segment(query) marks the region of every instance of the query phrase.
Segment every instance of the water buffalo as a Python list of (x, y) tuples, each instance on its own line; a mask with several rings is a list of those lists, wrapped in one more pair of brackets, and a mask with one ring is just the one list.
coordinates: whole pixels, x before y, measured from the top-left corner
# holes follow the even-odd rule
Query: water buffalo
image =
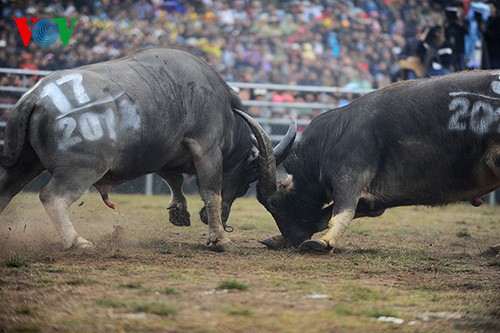
[(7, 124), (4, 153), (0, 158), (0, 166), (5, 169), (0, 178), (0, 213), (23, 187), (45, 169), (53, 176), (40, 193), (40, 199), (62, 239), (64, 248), (92, 248), (92, 243), (77, 234), (69, 218), (68, 208), (92, 185), (100, 192), (106, 204), (113, 208), (107, 194), (113, 186), (148, 173), (156, 173), (166, 181), (172, 190), (172, 199), (168, 207), (170, 221), (176, 225), (190, 225), (185, 196), (182, 192), (183, 173), (196, 175), (204, 207), (200, 217), (208, 224), (208, 245), (215, 250), (226, 250), (232, 243), (223, 230), (233, 201), (246, 193), (250, 183), (258, 179), (257, 170), (261, 159), (283, 160), (294, 139), (296, 131), (292, 123), (286, 137), (274, 151), (268, 146), (269, 151), (260, 151), (257, 158), (249, 128), (245, 121), (233, 111), (242, 108), (242, 104), (233, 90), (204, 62), (186, 52), (170, 49), (147, 49), (121, 59), (53, 73), (40, 81), (18, 101)]
[[(278, 169), (270, 169), (263, 178), (270, 180), (266, 184), (258, 182), (258, 199), (274, 217), (282, 234), (262, 241), (270, 248), (292, 245), (302, 250), (328, 250), (333, 248), (354, 218), (364, 216), (380, 216), (388, 207), (422, 205), (437, 206), (464, 200), (478, 206), (481, 202), (480, 197), (500, 187), (500, 70), (464, 72), (441, 77), (397, 83), (363, 96), (344, 107), (326, 112), (313, 120), (303, 133), (302, 138)], [(313, 233), (328, 229), (320, 239), (311, 239)]]

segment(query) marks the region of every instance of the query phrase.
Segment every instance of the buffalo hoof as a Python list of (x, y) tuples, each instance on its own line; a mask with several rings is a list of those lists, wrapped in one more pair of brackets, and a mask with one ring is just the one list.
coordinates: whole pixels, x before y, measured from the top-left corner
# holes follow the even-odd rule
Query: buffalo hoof
[(207, 244), (210, 250), (216, 252), (227, 252), (236, 249), (236, 245), (230, 240), (229, 239), (225, 240), (213, 241), (208, 241)]
[(327, 242), (323, 240), (319, 239), (315, 239), (313, 240), (308, 240), (303, 242), (298, 248), (300, 252), (326, 252), (331, 250), (331, 248)]
[(190, 226), (190, 215), (188, 211), (183, 207), (177, 206), (178, 205), (173, 205), (167, 208), (169, 213), (169, 222), (174, 225), (177, 226)]
[(267, 247), (267, 249), (272, 250), (278, 250), (290, 247), (290, 246), (286, 241), (282, 235), (277, 235), (275, 236), (266, 238), (259, 241), (259, 242)]
[(76, 240), (74, 241), (73, 245), (68, 248), (66, 248), (66, 250), (73, 251), (77, 251), (77, 252), (81, 251), (85, 251), (94, 250), (95, 248), (93, 244), (89, 241), (85, 239), (82, 237), (78, 236)]

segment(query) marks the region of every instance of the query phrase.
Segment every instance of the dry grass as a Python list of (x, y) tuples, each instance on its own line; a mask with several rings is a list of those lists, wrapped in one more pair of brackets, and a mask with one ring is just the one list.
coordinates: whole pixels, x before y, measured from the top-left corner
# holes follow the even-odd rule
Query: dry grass
[[(457, 205), (440, 208), (411, 207), (392, 209), (379, 218), (356, 220), (346, 234), (340, 247), (332, 254), (300, 254), (294, 250), (268, 251), (256, 242), (261, 238), (278, 233), (270, 215), (253, 199), (241, 199), (235, 202), (229, 223), (236, 228), (230, 236), (239, 248), (229, 253), (212, 253), (204, 246), (207, 231), (196, 216), (202, 202), (196, 197), (189, 197), (192, 226), (186, 229), (168, 224), (166, 206), (170, 198), (121, 195), (112, 195), (118, 209), (114, 212), (104, 206), (96, 194), (89, 194), (72, 207), (71, 214), (77, 231), (96, 245), (96, 252), (78, 253), (62, 251), (58, 237), (35, 194), (24, 193), (18, 196), (0, 217), (0, 332), (75, 332), (306, 332), (463, 332), (500, 331), (500, 286), (498, 257), (483, 257), (478, 254), (500, 240), (500, 207)], [(403, 324), (379, 321), (382, 316), (404, 319)]]

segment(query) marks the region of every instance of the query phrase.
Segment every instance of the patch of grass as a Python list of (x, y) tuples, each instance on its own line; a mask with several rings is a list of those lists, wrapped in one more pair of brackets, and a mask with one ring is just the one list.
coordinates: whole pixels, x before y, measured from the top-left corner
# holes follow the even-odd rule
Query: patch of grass
[(162, 254), (172, 254), (173, 252), (172, 245), (164, 241), (159, 241), (157, 245), (156, 243), (154, 247), (155, 252)]
[(352, 228), (349, 232), (350, 234), (357, 235), (367, 236), (372, 234), (372, 230), (368, 229), (369, 228), (356, 227), (354, 228)]
[(483, 284), (472, 282), (462, 282), (460, 283), (450, 283), (450, 289), (456, 289), (468, 291), (471, 290), (482, 290), (486, 288), (482, 285)]
[(156, 291), (159, 293), (165, 295), (177, 295), (181, 294), (181, 291), (178, 289), (170, 287), (165, 287), (158, 290)]
[(215, 289), (222, 290), (235, 290), (246, 291), (250, 288), (249, 287), (248, 283), (232, 279), (233, 280), (225, 280), (219, 283), (218, 287)]
[(33, 308), (27, 305), (23, 305), (16, 307), (15, 312), (16, 314), (23, 315), (31, 315), (35, 312), (33, 312)]
[(424, 265), (419, 267), (415, 270), (416, 272), (435, 273), (445, 273), (447, 274), (452, 273), (456, 271), (456, 269), (445, 264), (442, 264), (438, 263), (436, 264)]
[(353, 309), (350, 307), (344, 304), (337, 304), (334, 309), (334, 312), (339, 315), (342, 316), (346, 316), (353, 315), (354, 313)]
[(427, 283), (422, 283), (414, 286), (414, 289), (417, 289), (425, 291), (435, 291), (440, 289), (441, 285), (434, 283), (430, 282), (432, 283), (425, 282)]
[(449, 245), (454, 247), (461, 248), (463, 249), (464, 247), (464, 241), (459, 239), (460, 240), (450, 241)]
[(194, 258), (195, 256), (193, 252), (180, 252), (175, 254), (177, 257), (185, 259)]
[(96, 301), (96, 305), (108, 308), (119, 309), (130, 312), (140, 312), (149, 313), (161, 316), (174, 315), (178, 313), (177, 307), (163, 301), (138, 301), (126, 302), (118, 300), (105, 296)]
[(396, 314), (392, 311), (384, 308), (372, 307), (362, 308), (362, 314), (368, 317), (370, 317), (377, 318), (382, 316), (391, 317), (395, 317), (400, 318), (400, 316)]
[(164, 254), (175, 255), (176, 257), (183, 258), (193, 258), (195, 255), (193, 251), (189, 248), (185, 246), (181, 243), (176, 244), (168, 243), (164, 241), (159, 241), (154, 247), (154, 248), (157, 253)]
[(151, 302), (134, 302), (129, 305), (129, 310), (135, 312), (140, 312), (149, 313), (161, 316), (176, 315), (178, 312), (178, 308), (171, 304), (161, 301), (153, 301)]
[(140, 289), (142, 288), (142, 284), (139, 282), (123, 282), (118, 285), (119, 288), (134, 289)]
[(91, 278), (86, 277), (82, 278), (77, 278), (68, 280), (63, 282), (63, 284), (65, 284), (74, 286), (81, 285), (91, 285), (96, 284), (99, 282)]
[(460, 238), (470, 238), (471, 236), (470, 232), (465, 228), (463, 228), (456, 232), (456, 236)]
[(142, 293), (153, 293), (157, 295), (159, 294), (166, 295), (178, 295), (182, 293), (181, 290), (171, 287), (147, 287), (141, 286), (139, 282), (137, 285), (129, 287), (125, 286), (121, 286), (124, 288), (131, 288), (140, 289)]
[(50, 284), (54, 283), (54, 280), (53, 279), (49, 277), (44, 276), (42, 277), (38, 280), (39, 283), (44, 284)]
[(349, 283), (344, 286), (343, 289), (349, 299), (368, 301), (384, 300), (388, 297), (380, 291), (376, 289), (368, 287), (352, 284)]
[(500, 309), (497, 307), (490, 309), (486, 312), (490, 315), (495, 318), (496, 318), (500, 317)]
[(180, 269), (178, 270), (166, 270), (165, 273), (165, 278), (169, 279), (169, 281), (190, 282), (195, 282), (203, 280), (203, 272), (198, 269)]
[(486, 265), (488, 267), (500, 267), (500, 260), (493, 260), (489, 261)]
[(249, 231), (253, 230), (257, 230), (258, 229), (256, 225), (250, 223), (246, 223), (241, 225), (238, 227), (242, 230)]
[(13, 253), (11, 256), (4, 261), (4, 265), (8, 267), (18, 268), (23, 267), (25, 267), (29, 265), (30, 261), (27, 257)]
[(127, 257), (125, 253), (123, 253), (123, 251), (119, 249), (115, 249), (110, 255), (109, 258), (116, 259), (127, 259)]
[(12, 327), (9, 331), (9, 332), (16, 333), (36, 333), (41, 332), (41, 328), (34, 324), (30, 324), (32, 325), (20, 325)]
[(126, 303), (106, 296), (104, 296), (102, 297), (96, 301), (96, 305), (102, 307), (107, 307), (116, 309), (120, 308), (124, 308), (126, 307)]
[(64, 267), (56, 266), (48, 266), (44, 271), (51, 273), (63, 273), (67, 271)]
[(222, 312), (229, 315), (236, 316), (250, 317), (254, 314), (253, 313), (251, 309), (246, 307), (237, 306), (233, 304), (225, 304), (222, 308)]

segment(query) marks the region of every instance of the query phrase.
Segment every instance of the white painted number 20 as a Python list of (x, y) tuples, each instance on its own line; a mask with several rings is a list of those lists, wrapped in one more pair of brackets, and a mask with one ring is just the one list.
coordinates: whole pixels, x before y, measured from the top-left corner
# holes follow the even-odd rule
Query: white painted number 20
[(491, 131), (491, 127), (498, 123), (498, 126), (495, 130), (500, 132), (500, 109), (496, 109), (489, 103), (482, 100), (478, 100), (473, 103), (471, 108), (469, 99), (462, 97), (457, 97), (452, 100), (449, 105), (449, 110), (453, 113), (449, 120), (448, 127), (451, 130), (456, 130), (463, 131), (468, 128), (475, 133), (479, 135), (483, 135)]

